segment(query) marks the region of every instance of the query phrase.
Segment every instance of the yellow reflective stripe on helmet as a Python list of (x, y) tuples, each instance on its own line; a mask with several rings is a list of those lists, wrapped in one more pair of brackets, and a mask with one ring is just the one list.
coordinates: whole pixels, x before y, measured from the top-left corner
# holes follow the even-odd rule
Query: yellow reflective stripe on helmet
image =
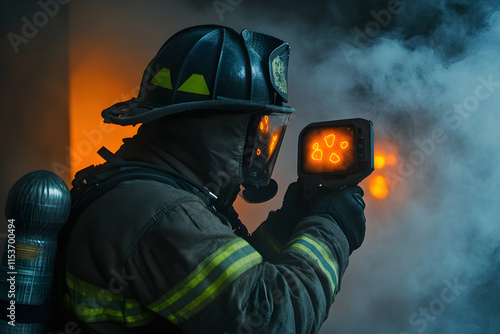
[(210, 95), (210, 92), (208, 88), (204, 78), (203, 75), (199, 74), (192, 74), (178, 89), (178, 91), (186, 92), (191, 93), (203, 95)]
[(147, 307), (155, 312), (160, 314), (175, 324), (178, 324), (197, 313), (212, 301), (240, 276), (249, 269), (262, 262), (262, 257), (257, 251), (244, 240), (240, 238), (236, 238), (221, 247), (198, 265), (196, 269), (187, 277), (166, 294)]
[(326, 276), (329, 282), (331, 289), (335, 294), (339, 279), (339, 267), (335, 259), (328, 246), (315, 238), (311, 235), (305, 234), (289, 242), (286, 252), (296, 252), (312, 260), (317, 264), (319, 268)]
[(157, 85), (157, 86), (172, 90), (172, 86), (171, 79), (170, 70), (171, 69), (163, 68), (152, 78), (151, 83)]
[(74, 313), (76, 317), (85, 322), (89, 323), (93, 322), (110, 321), (124, 323), (129, 327), (141, 326), (151, 321), (155, 314), (145, 307), (137, 300), (125, 297), (118, 293), (113, 293), (108, 290), (94, 285), (79, 279), (67, 271), (66, 279), (68, 290), (68, 295), (65, 295), (64, 301), (65, 307), (70, 309)]
[[(192, 74), (177, 90), (179, 91), (203, 95), (211, 95), (207, 85), (203, 75), (199, 74)], [(171, 74), (170, 69), (162, 68), (151, 80), (152, 84), (171, 90), (173, 89), (171, 79)]]

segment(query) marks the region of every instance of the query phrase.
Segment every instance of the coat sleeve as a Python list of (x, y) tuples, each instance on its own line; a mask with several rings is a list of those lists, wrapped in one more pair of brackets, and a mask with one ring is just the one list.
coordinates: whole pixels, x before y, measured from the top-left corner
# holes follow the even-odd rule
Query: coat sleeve
[(124, 271), (131, 274), (134, 278), (127, 287), (126, 293), (135, 297), (151, 311), (175, 324), (188, 333), (316, 333), (328, 315), (329, 309), (339, 288), (340, 280), (348, 261), (348, 243), (342, 232), (329, 216), (306, 216), (285, 230), (286, 218), (274, 212), (250, 241), (255, 247), (245, 240), (235, 236), (225, 221), (198, 199), (171, 204), (168, 209), (157, 213), (148, 233), (136, 245), (124, 265)]

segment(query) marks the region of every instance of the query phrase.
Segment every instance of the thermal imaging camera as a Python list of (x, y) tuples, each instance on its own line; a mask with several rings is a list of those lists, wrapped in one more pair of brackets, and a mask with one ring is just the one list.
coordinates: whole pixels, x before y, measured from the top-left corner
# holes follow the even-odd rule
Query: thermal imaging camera
[(298, 183), (304, 189), (304, 199), (310, 199), (320, 188), (324, 188), (335, 191), (349, 185), (356, 185), (370, 174), (374, 169), (373, 125), (371, 121), (359, 118), (312, 123), (305, 127), (299, 135), (298, 156)]

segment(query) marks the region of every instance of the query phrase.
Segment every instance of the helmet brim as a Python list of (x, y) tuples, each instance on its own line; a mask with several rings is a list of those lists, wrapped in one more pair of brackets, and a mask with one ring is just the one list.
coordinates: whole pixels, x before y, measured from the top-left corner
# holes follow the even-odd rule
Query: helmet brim
[(260, 101), (237, 100), (231, 99), (186, 102), (160, 107), (154, 107), (139, 103), (136, 98), (126, 101), (117, 103), (110, 107), (103, 110), (101, 114), (105, 123), (112, 123), (124, 126), (150, 122), (163, 117), (186, 111), (202, 110), (206, 109), (211, 110), (251, 112), (255, 112), (270, 113), (274, 112), (285, 113), (293, 113), (295, 109), (288, 106), (280, 106), (268, 104), (264, 104)]

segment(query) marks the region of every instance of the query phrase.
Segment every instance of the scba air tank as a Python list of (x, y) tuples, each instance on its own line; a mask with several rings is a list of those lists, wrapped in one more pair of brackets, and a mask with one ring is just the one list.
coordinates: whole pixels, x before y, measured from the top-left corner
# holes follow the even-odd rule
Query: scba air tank
[(71, 199), (69, 191), (63, 180), (58, 176), (48, 171), (39, 170), (28, 174), (24, 176), (14, 184), (9, 193), (6, 206), (6, 216), (8, 223), (8, 228), (2, 260), (0, 276), (0, 302), (2, 306), (0, 310), (0, 333), (5, 334), (40, 334), (45, 333), (46, 323), (50, 314), (50, 303), (52, 283), (57, 246), (57, 237), (60, 230), (67, 220), (70, 212), (71, 204)]

